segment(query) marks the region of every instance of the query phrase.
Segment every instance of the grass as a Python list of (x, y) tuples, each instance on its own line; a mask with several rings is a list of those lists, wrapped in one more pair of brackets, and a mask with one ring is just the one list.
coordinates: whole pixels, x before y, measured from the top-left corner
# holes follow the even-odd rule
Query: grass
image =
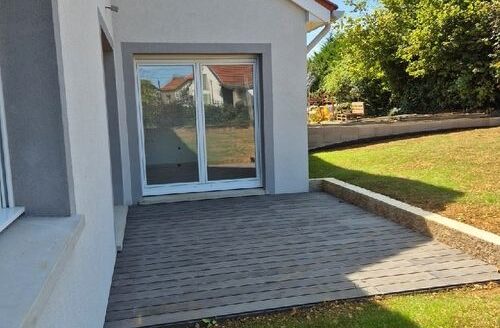
[(333, 302), (315, 306), (309, 309), (293, 310), (287, 312), (220, 322), (216, 327), (227, 328), (386, 328), (414, 328), (418, 327), (433, 328), (500, 328), (500, 286), (494, 283), (484, 286), (473, 286), (452, 290), (438, 292), (377, 298), (361, 301), (355, 301)]
[(310, 178), (333, 177), (397, 199), (439, 214), (500, 234), (500, 128), (490, 128), (395, 140), (330, 151), (317, 152), (310, 155)]

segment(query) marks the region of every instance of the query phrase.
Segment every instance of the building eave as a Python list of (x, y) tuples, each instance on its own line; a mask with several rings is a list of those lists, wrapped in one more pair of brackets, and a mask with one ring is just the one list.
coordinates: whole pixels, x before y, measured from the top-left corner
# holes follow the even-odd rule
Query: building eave
[(317, 0), (290, 0), (308, 12), (308, 21), (315, 21), (317, 20), (324, 23), (330, 22), (332, 17), (332, 12), (336, 9), (331, 10), (328, 8), (337, 8), (327, 4), (333, 4), (330, 2), (323, 2), (327, 0), (315, 1)]

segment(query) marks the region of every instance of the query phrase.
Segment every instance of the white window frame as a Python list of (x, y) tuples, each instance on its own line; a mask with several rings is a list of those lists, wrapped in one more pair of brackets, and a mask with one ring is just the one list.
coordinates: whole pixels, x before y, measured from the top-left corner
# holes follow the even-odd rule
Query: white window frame
[[(134, 68), (136, 99), (136, 104), (138, 119), (140, 159), (141, 167), (141, 183), (143, 196), (153, 196), (183, 193), (217, 191), (240, 189), (263, 188), (261, 127), (260, 82), (257, 56), (243, 55), (209, 55), (201, 56), (179, 55), (148, 55), (134, 57)], [(197, 120), (197, 132), (199, 182), (164, 184), (166, 185), (147, 185), (145, 146), (145, 136), (140, 84), (138, 73), (139, 67), (144, 65), (151, 66), (175, 66), (184, 65), (193, 67), (195, 86), (195, 97)], [(252, 65), (253, 69), (254, 87), (254, 136), (256, 155), (256, 178), (209, 181), (207, 171), (207, 160), (206, 137), (200, 138), (200, 132), (205, 133), (205, 115), (201, 69), (202, 65)]]
[(13, 192), (12, 180), (8, 142), (7, 129), (5, 113), (5, 108), (1, 72), (0, 68), (0, 146), (0, 221), (0, 232), (7, 228), (12, 222), (24, 213), (24, 207), (15, 207)]

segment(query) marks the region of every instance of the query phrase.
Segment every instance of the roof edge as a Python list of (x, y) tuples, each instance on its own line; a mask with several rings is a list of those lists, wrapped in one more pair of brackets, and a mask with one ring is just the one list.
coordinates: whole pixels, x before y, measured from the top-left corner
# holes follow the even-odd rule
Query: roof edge
[(328, 23), (332, 21), (333, 16), (333, 12), (337, 7), (334, 3), (329, 0), (289, 0), (302, 8), (310, 14), (309, 17), (316, 21), (316, 20), (324, 23)]
[(322, 6), (329, 10), (331, 12), (332, 12), (338, 9), (338, 5), (328, 0), (314, 0)]

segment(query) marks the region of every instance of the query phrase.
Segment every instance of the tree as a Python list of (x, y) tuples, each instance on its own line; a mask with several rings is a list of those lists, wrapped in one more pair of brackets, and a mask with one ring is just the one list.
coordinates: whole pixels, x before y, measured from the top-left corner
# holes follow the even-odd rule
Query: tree
[(375, 115), (387, 113), (392, 107), (398, 107), (404, 112), (433, 112), (463, 109), (482, 109), (498, 106), (499, 98), (500, 62), (499, 20), (500, 0), (381, 0), (382, 7), (359, 18), (349, 18), (336, 28), (337, 34), (313, 59), (309, 66), (320, 77), (318, 88), (330, 93), (339, 101), (361, 100), (367, 102), (369, 113)]
[(328, 72), (330, 67), (331, 63), (336, 61), (340, 59), (340, 51), (342, 47), (342, 34), (341, 33), (331, 36), (319, 52), (313, 55), (308, 61), (308, 70), (309, 74), (313, 77), (313, 81), (310, 87), (310, 91), (313, 92), (318, 91), (323, 83), (324, 83), (324, 79)]
[[(441, 96), (443, 105), (452, 104), (465, 108), (480, 108), (493, 103), (495, 99), (495, 73), (493, 69), (490, 55), (493, 51), (492, 34), (489, 12), (493, 9), (490, 2), (474, 0), (421, 0), (416, 5), (412, 28), (404, 37), (403, 43), (399, 47), (398, 56), (408, 63), (407, 71), (411, 77), (427, 79), (434, 82), (436, 86), (445, 86)], [(459, 100), (458, 104), (453, 100)]]

